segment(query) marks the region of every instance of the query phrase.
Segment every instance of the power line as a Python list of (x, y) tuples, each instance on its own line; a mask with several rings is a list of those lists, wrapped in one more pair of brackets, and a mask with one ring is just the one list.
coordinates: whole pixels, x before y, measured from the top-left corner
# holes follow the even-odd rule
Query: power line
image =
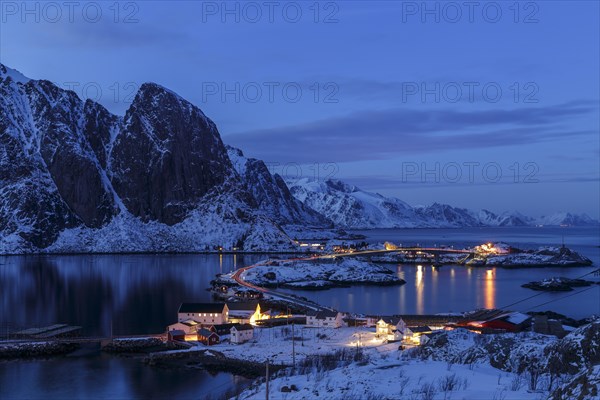
[[(547, 293), (543, 291), (541, 292), (533, 295), (520, 300), (502, 307), (498, 307), (501, 309), (505, 309), (513, 306), (536, 297), (546, 294)], [(594, 270), (573, 279), (580, 279), (588, 275), (595, 274), (599, 272), (600, 272), (600, 268), (595, 270)]]
[(577, 292), (566, 295), (556, 299), (550, 300), (530, 308), (527, 311), (540, 307), (547, 304), (562, 300), (566, 298), (580, 294), (584, 292), (595, 288), (595, 286), (591, 286), (591, 287), (586, 288)]

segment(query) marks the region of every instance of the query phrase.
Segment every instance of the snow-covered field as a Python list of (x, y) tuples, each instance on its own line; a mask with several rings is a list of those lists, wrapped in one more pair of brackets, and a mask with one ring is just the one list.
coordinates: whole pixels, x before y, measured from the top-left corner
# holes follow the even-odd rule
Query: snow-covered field
[[(354, 328), (344, 327), (335, 329), (331, 328), (315, 328), (296, 325), (292, 328), (291, 324), (279, 327), (271, 328), (255, 328), (254, 339), (243, 344), (230, 344), (227, 340), (209, 348), (223, 353), (228, 357), (257, 362), (266, 362), (267, 358), (273, 363), (278, 364), (292, 365), (293, 353), (293, 346), (295, 349), (296, 363), (300, 362), (309, 355), (329, 353), (344, 347), (354, 349), (359, 340), (363, 347), (369, 348), (382, 346), (384, 341), (375, 338), (375, 328), (368, 328), (362, 327)], [(296, 339), (294, 345), (292, 339), (292, 330)], [(397, 349), (398, 345), (393, 346)]]
[[(399, 359), (398, 354), (382, 351), (369, 351), (370, 359), (366, 365), (351, 365), (324, 372), (315, 371), (307, 374), (294, 376), (283, 376), (270, 382), (270, 399), (307, 399), (311, 398), (326, 399), (366, 400), (371, 399), (466, 399), (478, 400), (489, 399), (521, 400), (546, 398), (543, 393), (529, 392), (524, 382), (515, 385), (515, 375), (498, 370), (490, 366), (478, 365), (472, 369), (465, 365), (454, 365), (437, 361), (406, 361)], [(239, 399), (264, 399), (266, 386), (262, 384), (244, 392)], [(294, 385), (299, 390), (285, 393), (281, 390)]]
[[(556, 399), (578, 399), (583, 400), (600, 399), (600, 373), (598, 339), (600, 335), (599, 323), (594, 323), (580, 328), (560, 341), (554, 337), (528, 333), (496, 335), (480, 335), (462, 330), (441, 333), (427, 345), (403, 351), (398, 350), (398, 343), (386, 344), (374, 337), (373, 328), (342, 328), (335, 330), (316, 330), (328, 337), (322, 340), (306, 340), (304, 347), (296, 345), (296, 370), (283, 370), (270, 381), (270, 399), (427, 399), (431, 400), (452, 399)], [(268, 357), (275, 363), (291, 363), (291, 342), (284, 339), (290, 336), (284, 327), (275, 329), (270, 333), (260, 332), (255, 342), (237, 346), (222, 344), (212, 348), (234, 357), (262, 361)], [(261, 399), (265, 397), (266, 385), (260, 381), (237, 397), (241, 399)], [(361, 347), (355, 346), (360, 337)]]

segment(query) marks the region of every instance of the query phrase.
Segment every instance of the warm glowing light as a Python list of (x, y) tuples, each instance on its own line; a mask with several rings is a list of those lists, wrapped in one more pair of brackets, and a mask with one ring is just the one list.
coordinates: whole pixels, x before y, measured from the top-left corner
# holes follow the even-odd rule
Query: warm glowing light
[(484, 291), (485, 308), (490, 309), (495, 308), (495, 287), (494, 272), (492, 269), (488, 269), (486, 272), (485, 286)]
[(416, 282), (416, 306), (418, 314), (423, 314), (424, 308), (424, 300), (423, 269), (422, 265), (417, 265)]

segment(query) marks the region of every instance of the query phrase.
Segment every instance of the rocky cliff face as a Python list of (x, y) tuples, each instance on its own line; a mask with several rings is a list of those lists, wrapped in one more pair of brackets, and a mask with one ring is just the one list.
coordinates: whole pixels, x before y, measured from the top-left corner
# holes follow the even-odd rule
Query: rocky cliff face
[(143, 84), (139, 90), (125, 116), (123, 129), (117, 137), (110, 155), (111, 179), (124, 204), (130, 212), (145, 221), (155, 220), (171, 225), (182, 221), (205, 194), (223, 184), (228, 176), (232, 174), (232, 167), (216, 127), (199, 109), (172, 92), (155, 84)]
[(74, 92), (61, 89), (51, 82), (31, 80), (0, 64), (0, 231), (0, 253), (52, 251), (179, 251), (210, 250), (223, 245), (259, 250), (289, 250), (293, 244), (277, 224), (299, 222), (306, 217), (316, 224), (326, 221), (313, 211), (306, 209), (290, 195), (280, 178), (271, 176), (261, 162), (253, 159), (243, 179), (232, 165), (215, 124), (196, 107), (169, 90), (152, 83), (142, 85), (124, 118), (113, 115), (100, 105), (91, 101), (82, 102)]
[(318, 226), (325, 226), (333, 224), (327, 218), (296, 199), (291, 193), (282, 177), (277, 174), (271, 174), (264, 162), (253, 158), (246, 158), (241, 150), (227, 146), (229, 157), (238, 173), (245, 187), (252, 196), (259, 210), (271, 218), (285, 224), (296, 224)]
[[(91, 227), (99, 226), (111, 218), (113, 211), (112, 198), (107, 192), (91, 149), (82, 134), (85, 117), (82, 103), (73, 92), (65, 91), (46, 81), (16, 82), (8, 73), (8, 69), (0, 64), (0, 140), (2, 144), (2, 157), (0, 161), (0, 178), (2, 185), (0, 196), (0, 227), (4, 237), (16, 233), (28, 244), (38, 247), (44, 247), (53, 242), (61, 230), (83, 223)], [(19, 241), (18, 236), (11, 239)]]

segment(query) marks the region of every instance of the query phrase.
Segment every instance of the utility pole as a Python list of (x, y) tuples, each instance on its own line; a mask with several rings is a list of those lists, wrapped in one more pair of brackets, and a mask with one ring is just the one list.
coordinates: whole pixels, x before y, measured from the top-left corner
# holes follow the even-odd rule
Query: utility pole
[(294, 320), (292, 323), (292, 348), (293, 366), (293, 371), (295, 368), (295, 339), (294, 324)]
[(269, 400), (269, 360), (267, 357), (266, 366), (266, 400)]

